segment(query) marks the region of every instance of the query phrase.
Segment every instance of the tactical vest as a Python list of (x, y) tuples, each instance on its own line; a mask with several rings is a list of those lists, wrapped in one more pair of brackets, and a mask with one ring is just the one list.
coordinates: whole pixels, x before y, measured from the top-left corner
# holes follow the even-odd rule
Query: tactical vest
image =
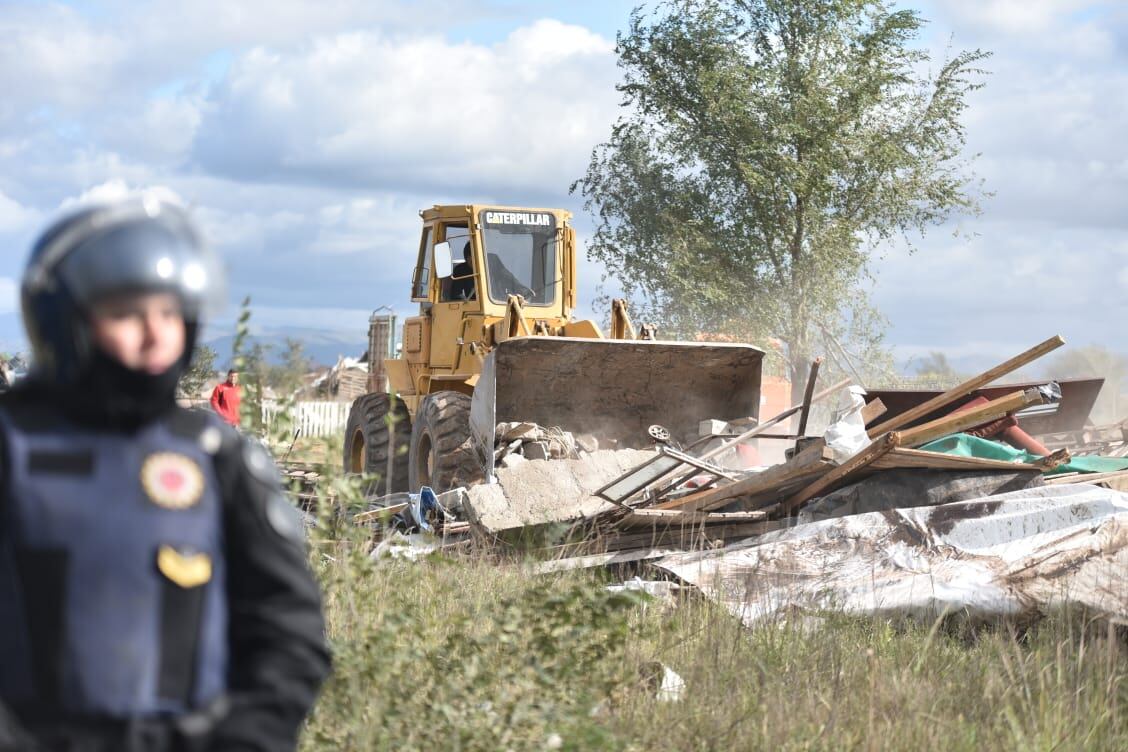
[(5, 487), (0, 495), (0, 700), (13, 707), (68, 714), (129, 717), (182, 712), (201, 707), (222, 694), (226, 686), (227, 617), (221, 505), (212, 454), (218, 447), (218, 428), (210, 427), (194, 437), (173, 429), (168, 421), (157, 421), (133, 435), (92, 432), (55, 419), (27, 421), (15, 407), (11, 413), (0, 408), (0, 427), (6, 440)]

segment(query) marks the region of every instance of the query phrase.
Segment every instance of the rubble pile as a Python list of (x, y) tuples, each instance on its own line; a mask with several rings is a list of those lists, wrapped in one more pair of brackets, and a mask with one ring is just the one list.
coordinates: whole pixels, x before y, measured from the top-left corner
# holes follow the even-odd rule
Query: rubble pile
[[(601, 448), (596, 439), (529, 422), (498, 423), (494, 435), (492, 482), (436, 495), (429, 489), (382, 498), (356, 521), (385, 525), (391, 518), (399, 536), (428, 535), (427, 540), (407, 543), (431, 549), (478, 544), (497, 548), (540, 547), (544, 571), (654, 560), (658, 568), (717, 597), (740, 614), (769, 614), (778, 609), (788, 576), (796, 578), (793, 593), (804, 608), (819, 609), (830, 596), (861, 610), (901, 609), (933, 614), (950, 607), (1001, 613), (1046, 606), (1064, 586), (1076, 589), (1085, 605), (1128, 618), (1128, 602), (1102, 600), (1099, 578), (1128, 575), (1128, 561), (1121, 551), (1128, 538), (1128, 430), (1122, 425), (1034, 436), (1024, 431), (1024, 416), (1064, 409), (1061, 388), (1055, 383), (978, 391), (1063, 344), (1055, 337), (945, 392), (902, 403), (896, 412), (847, 380), (816, 392), (817, 360), (801, 403), (765, 420), (722, 421), (702, 414), (699, 439), (682, 446), (661, 426), (649, 427), (650, 450)], [(787, 459), (775, 465), (749, 467), (746, 449), (752, 439), (787, 442)], [(822, 436), (805, 435), (812, 404), (837, 396), (845, 407)], [(784, 421), (798, 416), (798, 432), (787, 433)], [(1052, 559), (1069, 566), (1047, 567), (1038, 563)], [(1036, 586), (1026, 575), (1041, 572)]]

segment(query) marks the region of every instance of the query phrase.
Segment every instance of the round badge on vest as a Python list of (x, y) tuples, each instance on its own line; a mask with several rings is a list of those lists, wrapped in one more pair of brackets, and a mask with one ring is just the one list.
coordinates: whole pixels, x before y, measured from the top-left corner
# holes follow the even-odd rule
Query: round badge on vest
[(204, 490), (204, 478), (201, 469), (193, 459), (177, 453), (162, 452), (149, 455), (144, 462), (141, 471), (141, 480), (144, 490), (151, 501), (162, 508), (173, 510), (187, 509), (199, 502)]

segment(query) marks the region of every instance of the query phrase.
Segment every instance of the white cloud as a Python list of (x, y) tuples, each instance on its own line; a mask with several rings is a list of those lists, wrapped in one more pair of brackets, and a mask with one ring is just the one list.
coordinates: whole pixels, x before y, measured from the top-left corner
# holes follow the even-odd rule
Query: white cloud
[(199, 132), (196, 155), (207, 169), (245, 180), (264, 175), (285, 179), (349, 185), (474, 192), (537, 190), (559, 195), (582, 171), (594, 143), (606, 137), (616, 109), (614, 44), (582, 28), (547, 19), (516, 31), (494, 47), (447, 41), (440, 36), (396, 37), (374, 32), (351, 32), (317, 39), (296, 55), (258, 48), (238, 59), (208, 105)]
[(130, 186), (126, 181), (119, 179), (113, 179), (91, 187), (76, 196), (64, 199), (59, 208), (65, 210), (87, 205), (115, 202), (131, 198), (150, 198), (181, 205), (185, 203), (181, 197), (173, 189), (163, 185), (139, 186)]
[(41, 216), (39, 212), (24, 206), (0, 192), (0, 233), (14, 233), (26, 230), (41, 221)]

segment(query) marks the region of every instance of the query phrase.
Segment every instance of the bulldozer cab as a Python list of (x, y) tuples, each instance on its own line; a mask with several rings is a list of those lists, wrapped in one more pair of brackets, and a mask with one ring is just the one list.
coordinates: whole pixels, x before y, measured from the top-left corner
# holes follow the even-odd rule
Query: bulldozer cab
[(476, 301), (481, 304), (471, 307), (486, 316), (502, 317), (510, 295), (521, 295), (525, 308), (542, 310), (530, 311), (531, 315), (548, 318), (566, 318), (574, 305), (574, 293), (571, 288), (574, 253), (573, 233), (568, 224), (570, 213), (556, 210), (508, 209), (467, 206), (463, 207), (439, 207), (423, 212), (425, 223), (413, 285), (413, 299), (423, 304), (423, 313), (433, 304)]
[(404, 396), (412, 410), (420, 397), (436, 390), (453, 389), (469, 394), (473, 388), (473, 376), (481, 371), (480, 353), (495, 343), (495, 326), (506, 318), (512, 296), (519, 296), (530, 326), (539, 321), (546, 327), (558, 328), (568, 322), (575, 304), (574, 282), (574, 232), (569, 225), (571, 213), (563, 210), (495, 207), (476, 205), (436, 206), (420, 213), (424, 223), (412, 285), (412, 299), (420, 304), (419, 314), (405, 321), (403, 362), (389, 366), (394, 388)]

